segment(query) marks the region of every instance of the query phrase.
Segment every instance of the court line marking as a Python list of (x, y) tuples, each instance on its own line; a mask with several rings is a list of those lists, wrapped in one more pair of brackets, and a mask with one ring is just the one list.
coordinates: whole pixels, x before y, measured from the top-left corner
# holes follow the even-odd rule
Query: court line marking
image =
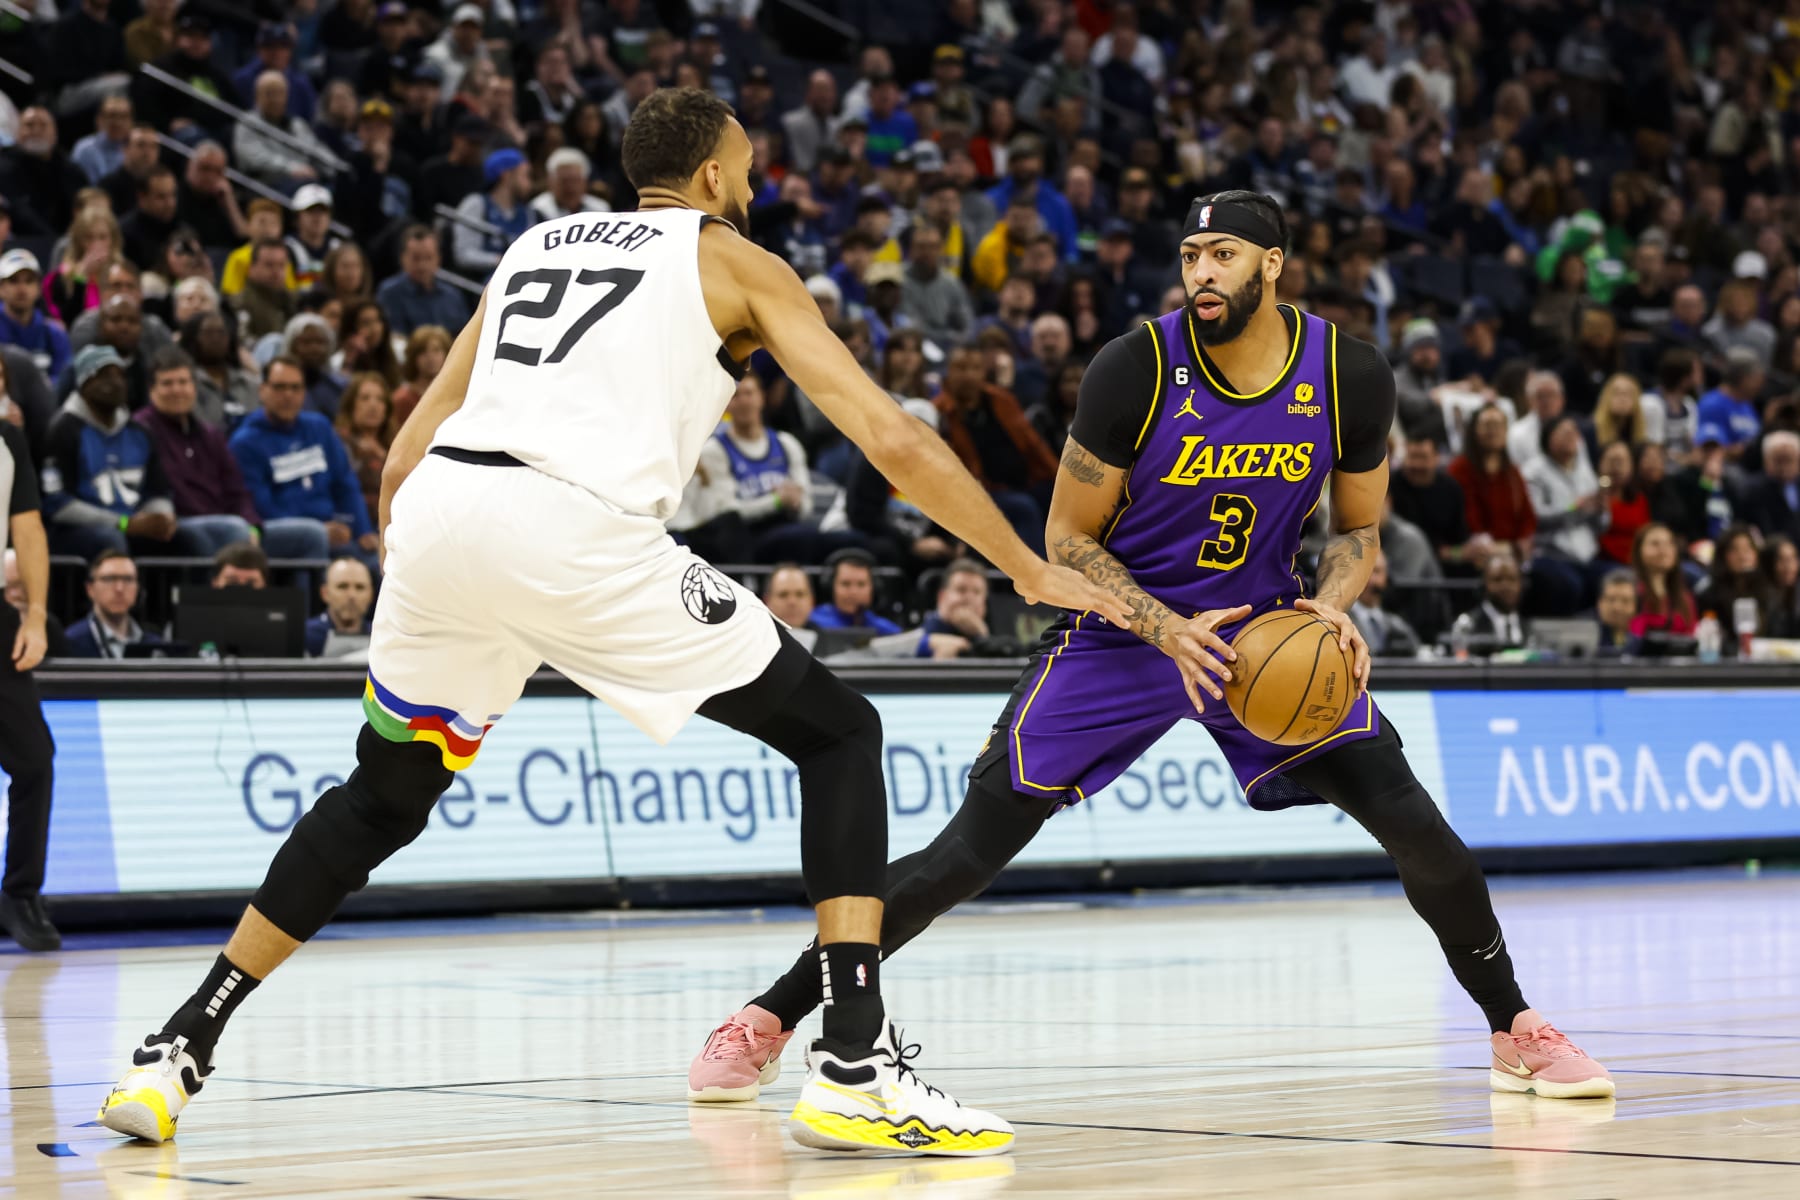
[(1265, 1132), (1247, 1132), (1022, 1120), (1014, 1120), (1013, 1124), (1023, 1126), (1116, 1132), (1137, 1132), (1217, 1138), (1236, 1138), (1333, 1144), (1355, 1144), (1553, 1154), (1671, 1161), (1800, 1167), (1800, 1160), (1778, 1160), (1611, 1150), (1518, 1146), (1457, 1142), (1444, 1142), (1404, 1139), (1359, 1138)]

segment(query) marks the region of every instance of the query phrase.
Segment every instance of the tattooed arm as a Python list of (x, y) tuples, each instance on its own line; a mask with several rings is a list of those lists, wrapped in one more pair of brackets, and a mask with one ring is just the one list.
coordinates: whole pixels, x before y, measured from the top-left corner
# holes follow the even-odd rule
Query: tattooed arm
[(1379, 528), (1388, 482), (1388, 467), (1384, 461), (1373, 470), (1352, 473), (1335, 470), (1331, 477), (1331, 511), (1334, 534), (1321, 553), (1314, 598), (1297, 601), (1295, 608), (1313, 613), (1338, 628), (1341, 649), (1354, 651), (1354, 673), (1359, 693), (1367, 689), (1370, 662), (1366, 643), (1346, 612), (1361, 595), (1373, 570), (1379, 550)]
[(1184, 619), (1140, 587), (1123, 564), (1100, 543), (1122, 501), (1126, 469), (1108, 465), (1071, 437), (1065, 446), (1046, 529), (1050, 561), (1076, 570), (1090, 581), (1128, 606), (1130, 631), (1175, 660), (1195, 708), (1202, 711), (1201, 690), (1223, 699), (1213, 676), (1229, 681), (1230, 671), (1223, 663), (1235, 660), (1235, 653), (1213, 632), (1218, 626), (1247, 616), (1249, 607), (1209, 611)]
[(1099, 541), (1121, 504), (1126, 470), (1108, 465), (1070, 437), (1065, 446), (1045, 532), (1050, 561), (1073, 568), (1130, 606), (1130, 630), (1154, 646), (1162, 647), (1175, 614), (1137, 585), (1123, 565)]

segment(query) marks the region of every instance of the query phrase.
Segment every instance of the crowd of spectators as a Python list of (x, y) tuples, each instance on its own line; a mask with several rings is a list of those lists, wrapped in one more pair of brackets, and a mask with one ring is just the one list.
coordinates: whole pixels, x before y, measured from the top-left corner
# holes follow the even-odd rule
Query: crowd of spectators
[[(387, 444), (431, 380), (507, 243), (540, 219), (635, 204), (619, 164), (619, 137), (634, 105), (660, 85), (710, 87), (734, 104), (755, 148), (751, 236), (791, 264), (857, 361), (898, 402), (935, 427), (1035, 546), (1086, 363), (1104, 342), (1184, 302), (1176, 261), (1177, 221), (1197, 193), (1251, 187), (1283, 203), (1293, 232), (1277, 294), (1380, 346), (1394, 364), (1399, 402), (1384, 560), (1356, 614), (1379, 653), (1518, 646), (1542, 619), (1587, 619), (1614, 653), (1689, 636), (1712, 613), (1732, 654), (1744, 633), (1799, 634), (1794, 547), (1800, 527), (1800, 2), (1760, 0), (1360, 0), (1291, 4), (1237, 0), (813, 0), (460, 0), (266, 0), (239, 9), (201, 0), (38, 0), (39, 21), (0, 28), (0, 56), (38, 72), (0, 85), (0, 417), (22, 425), (38, 460), (53, 551), (85, 561), (92, 614), (62, 614), (101, 651), (134, 635), (125, 582), (134, 555), (209, 557), (250, 545), (277, 559), (352, 561), (378, 590), (374, 501)], [(672, 524), (677, 534), (722, 563), (752, 565), (788, 618), (837, 638), (849, 627), (926, 658), (1017, 649), (988, 630), (965, 549), (887, 483), (765, 355), (757, 355)], [(339, 636), (361, 623), (335, 564), (316, 589)]]

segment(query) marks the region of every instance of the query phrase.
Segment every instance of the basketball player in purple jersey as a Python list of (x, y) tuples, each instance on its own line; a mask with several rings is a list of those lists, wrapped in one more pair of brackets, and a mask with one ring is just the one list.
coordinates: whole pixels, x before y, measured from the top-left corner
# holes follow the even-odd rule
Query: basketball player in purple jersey
[[(1271, 198), (1229, 190), (1193, 202), (1179, 249), (1188, 305), (1105, 345), (1086, 372), (1046, 527), (1052, 559), (1077, 569), (1133, 608), (1129, 629), (1073, 614), (1052, 629), (1022, 677), (971, 770), (965, 803), (931, 845), (890, 865), (881, 947), (890, 956), (951, 906), (980, 894), (1056, 810), (1097, 794), (1181, 720), (1198, 720), (1220, 745), (1251, 805), (1265, 810), (1310, 803), (1333, 803), (1365, 827), (1393, 858), (1409, 902), (1436, 934), (1453, 973), (1489, 1019), (1494, 1089), (1561, 1098), (1610, 1097), (1612, 1078), (1523, 1000), (1479, 865), (1410, 771), (1397, 733), (1367, 693), (1369, 654), (1346, 612), (1373, 570), (1388, 479), (1387, 437), (1396, 409), (1393, 375), (1379, 351), (1319, 318), (1274, 301), (1288, 237), (1285, 217)], [(1285, 607), (1311, 613), (1338, 629), (1341, 647), (1354, 650), (1357, 695), (1344, 721), (1299, 748), (1265, 743), (1244, 729), (1225, 705), (1218, 681), (1231, 678), (1231, 638), (1252, 617)], [(714, 1032), (690, 1069), (690, 1100), (753, 1099), (798, 1021), (822, 1002), (819, 973), (809, 952), (767, 991)], [(1333, 535), (1322, 553), (1311, 597), (1294, 571), (1304, 523), (1329, 487)]]

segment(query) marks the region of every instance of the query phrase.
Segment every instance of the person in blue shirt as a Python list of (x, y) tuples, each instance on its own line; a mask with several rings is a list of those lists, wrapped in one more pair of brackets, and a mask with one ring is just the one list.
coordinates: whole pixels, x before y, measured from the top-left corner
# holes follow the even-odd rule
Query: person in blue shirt
[(455, 337), (469, 317), (469, 306), (460, 293), (438, 279), (441, 258), (437, 237), (427, 225), (413, 225), (405, 231), (402, 239), (401, 272), (383, 281), (375, 295), (395, 334), (408, 338), (418, 327), (439, 325)]
[(988, 190), (986, 195), (998, 211), (1005, 212), (1015, 191), (1035, 189), (1036, 206), (1045, 230), (1056, 236), (1060, 257), (1072, 263), (1079, 258), (1079, 230), (1072, 206), (1067, 199), (1044, 178), (1044, 154), (1042, 143), (1034, 134), (1022, 133), (1015, 136), (1008, 145), (1007, 178)]
[(61, 324), (53, 321), (39, 308), (41, 271), (37, 257), (26, 249), (13, 249), (0, 255), (0, 342), (16, 346), (32, 355), (34, 361), (50, 380), (59, 379), (72, 361), (68, 336)]
[(1755, 405), (1766, 378), (1766, 372), (1755, 352), (1740, 346), (1727, 351), (1722, 384), (1701, 397), (1697, 412), (1696, 443), (1715, 442), (1725, 448), (1728, 459), (1734, 462), (1742, 458), (1746, 450), (1757, 441), (1761, 432), (1761, 421)]
[(860, 549), (848, 548), (835, 553), (826, 560), (831, 569), (827, 589), (832, 599), (813, 610), (809, 623), (817, 629), (870, 629), (878, 636), (902, 632), (898, 624), (870, 611), (874, 590), (873, 578), (874, 556)]
[(919, 139), (918, 125), (911, 113), (899, 107), (901, 94), (893, 75), (883, 74), (870, 80), (865, 158), (873, 167), (887, 166), (896, 153), (910, 146)]
[(297, 359), (279, 354), (264, 367), (260, 397), (262, 408), (246, 417), (228, 443), (238, 461), (253, 502), (265, 525), (278, 521), (307, 521), (322, 524), (331, 556), (353, 555), (375, 572), (379, 542), (348, 455), (331, 421), (319, 413), (307, 411), (305, 375)]
[(356, 559), (347, 557), (335, 560), (328, 569), (320, 593), (327, 610), (311, 619), (305, 624), (305, 652), (307, 657), (338, 657), (364, 650), (373, 627), (369, 615), (373, 600), (373, 579), (365, 565)]

